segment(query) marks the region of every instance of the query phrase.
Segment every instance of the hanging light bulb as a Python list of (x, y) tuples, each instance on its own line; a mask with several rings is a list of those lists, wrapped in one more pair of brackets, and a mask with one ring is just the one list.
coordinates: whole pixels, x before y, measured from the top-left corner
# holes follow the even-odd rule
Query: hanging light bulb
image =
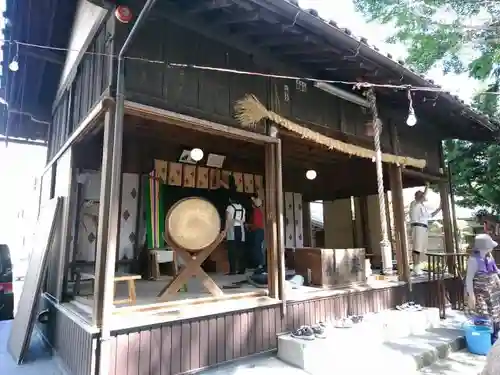
[(18, 59), (14, 59), (14, 60), (10, 62), (9, 67), (9, 69), (13, 72), (17, 72), (19, 69), (19, 64), (17, 60)]
[(409, 103), (408, 118), (407, 116), (406, 124), (411, 127), (415, 126), (417, 122), (417, 119), (415, 115), (415, 111), (414, 111), (412, 98), (410, 89), (407, 90), (407, 95)]
[(15, 55), (13, 59), (9, 64), (9, 69), (13, 72), (17, 72), (19, 69), (19, 65), (18, 61), (19, 55), (19, 47), (18, 43), (15, 43), (16, 47), (16, 51)]
[(197, 162), (203, 159), (204, 154), (202, 149), (198, 148), (193, 148), (190, 152), (190, 158), (196, 162)]
[(308, 170), (306, 173), (306, 178), (309, 180), (314, 180), (317, 176), (317, 172), (314, 170)]

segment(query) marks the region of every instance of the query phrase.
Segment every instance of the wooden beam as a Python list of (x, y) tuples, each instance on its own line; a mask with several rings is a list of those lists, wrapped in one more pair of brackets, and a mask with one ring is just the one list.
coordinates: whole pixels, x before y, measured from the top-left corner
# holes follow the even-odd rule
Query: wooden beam
[(227, 0), (212, 0), (210, 1), (202, 1), (201, 4), (195, 6), (189, 9), (188, 10), (187, 12), (191, 14), (198, 14), (215, 10), (218, 10), (230, 7), (234, 5), (233, 1)]
[(193, 129), (193, 125), (199, 131), (228, 138), (237, 139), (260, 144), (278, 142), (275, 138), (261, 134), (252, 132), (205, 120), (150, 106), (130, 101), (125, 101), (125, 114), (137, 116), (164, 123), (175, 125), (189, 129)]
[(255, 44), (261, 47), (271, 47), (289, 45), (295, 45), (304, 43), (308, 43), (312, 42), (310, 38), (305, 36), (295, 35), (291, 36), (281, 35), (281, 36), (259, 39), (261, 40), (255, 40)]
[(298, 55), (306, 55), (319, 54), (331, 52), (331, 50), (325, 47), (320, 46), (312, 44), (308, 44), (310, 45), (305, 45), (293, 46), (291, 49), (290, 46), (284, 46), (283, 48), (279, 47), (274, 50), (278, 51), (281, 55), (282, 54), (286, 56), (291, 55), (293, 56)]
[(437, 183), (441, 182), (445, 182), (448, 180), (446, 175), (443, 174), (439, 175), (423, 171), (420, 171), (408, 168), (402, 168), (402, 173), (405, 175), (416, 178), (419, 178), (425, 181), (437, 182)]
[(42, 61), (49, 62), (55, 64), (60, 65), (64, 64), (64, 56), (59, 53), (52, 51), (43, 49), (38, 49), (27, 47), (23, 47), (19, 49), (19, 54), (27, 57), (31, 57)]
[(262, 18), (258, 12), (252, 12), (250, 13), (245, 13), (241, 16), (236, 17), (238, 16), (227, 15), (216, 18), (211, 21), (215, 23), (215, 24), (222, 25), (244, 24), (249, 23), (255, 22), (261, 20), (262, 20)]

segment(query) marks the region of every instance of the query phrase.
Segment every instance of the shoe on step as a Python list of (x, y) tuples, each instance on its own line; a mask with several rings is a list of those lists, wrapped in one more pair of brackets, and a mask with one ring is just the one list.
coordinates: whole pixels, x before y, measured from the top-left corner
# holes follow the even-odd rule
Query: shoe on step
[(304, 340), (311, 341), (315, 339), (315, 334), (312, 328), (308, 326), (303, 326), (291, 333), (291, 337)]
[(326, 334), (325, 329), (321, 324), (319, 324), (311, 326), (311, 328), (316, 338), (324, 339), (326, 338)]

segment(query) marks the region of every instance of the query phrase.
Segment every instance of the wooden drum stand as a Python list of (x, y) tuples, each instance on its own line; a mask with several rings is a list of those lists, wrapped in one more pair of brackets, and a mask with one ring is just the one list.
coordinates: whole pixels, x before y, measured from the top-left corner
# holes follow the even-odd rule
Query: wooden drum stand
[(199, 277), (202, 284), (213, 296), (218, 297), (224, 294), (214, 281), (207, 274), (201, 267), (203, 263), (225, 238), (226, 230), (221, 231), (221, 219), (215, 206), (207, 200), (199, 197), (189, 197), (179, 201), (171, 207), (166, 216), (165, 223), (165, 241), (174, 251), (174, 256), (178, 255), (182, 260), (184, 264), (181, 272), (174, 277), (158, 295), (160, 299), (167, 301), (170, 295), (176, 294), (191, 277)]

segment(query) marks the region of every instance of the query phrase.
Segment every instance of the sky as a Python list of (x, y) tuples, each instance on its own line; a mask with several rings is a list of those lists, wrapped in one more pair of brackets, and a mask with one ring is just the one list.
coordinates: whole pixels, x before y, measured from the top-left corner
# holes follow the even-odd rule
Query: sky
[[(334, 20), (340, 28), (348, 28), (356, 37), (366, 37), (370, 46), (377, 46), (382, 53), (392, 53), (394, 60), (406, 58), (406, 51), (405, 47), (399, 44), (388, 44), (384, 42), (390, 35), (393, 30), (387, 25), (381, 25), (377, 23), (367, 23), (362, 15), (356, 12), (353, 4), (351, 0), (299, 0), (300, 7), (308, 9), (311, 8), (316, 9), (322, 18)], [(470, 101), (475, 91), (480, 87), (479, 83), (469, 78), (467, 74), (461, 75), (449, 75), (443, 76), (442, 71), (438, 66), (429, 72), (426, 76), (441, 85), (452, 93), (459, 96), (466, 101)]]

